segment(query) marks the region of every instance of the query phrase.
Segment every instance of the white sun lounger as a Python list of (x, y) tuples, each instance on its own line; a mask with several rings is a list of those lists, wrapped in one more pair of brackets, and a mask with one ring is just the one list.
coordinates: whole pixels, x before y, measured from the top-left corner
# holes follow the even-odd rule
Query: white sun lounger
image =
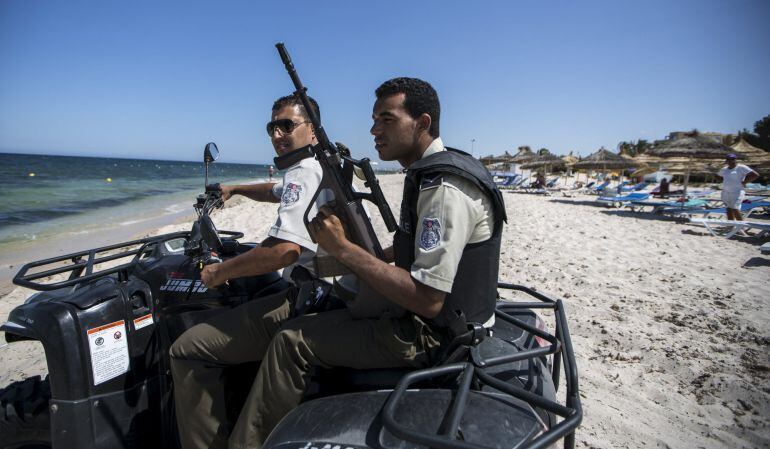
[[(759, 234), (770, 234), (770, 222), (754, 221), (741, 221), (717, 219), (699, 218), (691, 218), (689, 222), (696, 224), (703, 225), (711, 235), (716, 236), (721, 235), (726, 238), (730, 238), (740, 231), (744, 231), (750, 229), (755, 229), (761, 232)], [(720, 228), (728, 228), (728, 232), (721, 234), (716, 231)]]

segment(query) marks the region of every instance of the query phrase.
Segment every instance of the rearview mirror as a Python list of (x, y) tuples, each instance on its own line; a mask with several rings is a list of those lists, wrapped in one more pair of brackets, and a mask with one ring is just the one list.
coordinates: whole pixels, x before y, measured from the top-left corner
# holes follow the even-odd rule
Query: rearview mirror
[(206, 145), (204, 151), (204, 163), (210, 163), (217, 159), (218, 155), (219, 155), (219, 151), (215, 143), (211, 142)]

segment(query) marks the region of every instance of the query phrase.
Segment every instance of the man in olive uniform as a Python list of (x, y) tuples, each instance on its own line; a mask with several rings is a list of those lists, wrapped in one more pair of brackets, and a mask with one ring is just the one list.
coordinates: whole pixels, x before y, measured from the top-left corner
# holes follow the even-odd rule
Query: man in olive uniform
[[(206, 322), (192, 327), (176, 340), (170, 349), (172, 374), (174, 379), (176, 412), (180, 438), (183, 448), (226, 448), (229, 435), (225, 428), (226, 414), (221, 374), (224, 366), (259, 360), (282, 323), (291, 318), (298, 289), (294, 286), (287, 291), (264, 298), (260, 298), (221, 314)], [(322, 170), (318, 162), (311, 157), (302, 159), (287, 168), (282, 181), (238, 186), (222, 186), (223, 198), (227, 199), (237, 193), (255, 200), (278, 203), (278, 217), (262, 244), (243, 254), (219, 264), (208, 265), (201, 271), (201, 278), (207, 287), (214, 287), (234, 278), (262, 274), (284, 268), (283, 277), (290, 281), (290, 273), (295, 266), (309, 264), (317, 250), (303, 223), (303, 216), (321, 182)], [(280, 158), (316, 142), (311, 124), (299, 98), (294, 96), (279, 98), (273, 105), (271, 121), (266, 126), (275, 150)], [(317, 104), (311, 98), (311, 104), (318, 115)]]
[(385, 252), (395, 258), (395, 266), (379, 260), (348, 240), (340, 220), (324, 206), (309, 227), (319, 245), (385, 298), (407, 311), (401, 316), (386, 314), (377, 318), (356, 319), (345, 309), (302, 316), (286, 323), (277, 333), (268, 347), (241, 416), (248, 427), (240, 440), (230, 439), (230, 447), (236, 449), (259, 448), (279, 421), (300, 402), (309, 384), (311, 368), (338, 366), (359, 369), (405, 367), (425, 367), (435, 363), (441, 345), (451, 340), (453, 324), (471, 322), (492, 326), (494, 313), (501, 232), (505, 215), (502, 197), (482, 164), (466, 153), (446, 149), (439, 136), (440, 108), (437, 93), (427, 82), (412, 78), (397, 78), (386, 82), (377, 89), (371, 130), (381, 160), (396, 160), (407, 169), (400, 223), (393, 246)]

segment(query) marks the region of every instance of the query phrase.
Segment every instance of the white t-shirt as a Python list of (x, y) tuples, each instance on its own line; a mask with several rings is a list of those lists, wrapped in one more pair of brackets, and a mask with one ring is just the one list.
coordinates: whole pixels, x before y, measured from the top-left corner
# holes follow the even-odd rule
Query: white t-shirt
[[(268, 232), (268, 236), (294, 243), (300, 246), (302, 250), (300, 256), (295, 265), (302, 265), (312, 270), (312, 260), (318, 247), (310, 237), (303, 220), (306, 211), (321, 182), (323, 174), (319, 162), (312, 157), (301, 160), (287, 169), (284, 173), (282, 180), (273, 186), (273, 195), (280, 200), (277, 220)], [(317, 213), (318, 206), (327, 203), (332, 196), (330, 191), (324, 190), (319, 195), (308, 216), (308, 220), (312, 220)], [(288, 280), (293, 265), (284, 269), (283, 277)]]
[(753, 170), (744, 164), (736, 164), (735, 168), (723, 167), (718, 173), (723, 179), (723, 190), (729, 192), (739, 192), (744, 189), (742, 184), (747, 174), (755, 172)]

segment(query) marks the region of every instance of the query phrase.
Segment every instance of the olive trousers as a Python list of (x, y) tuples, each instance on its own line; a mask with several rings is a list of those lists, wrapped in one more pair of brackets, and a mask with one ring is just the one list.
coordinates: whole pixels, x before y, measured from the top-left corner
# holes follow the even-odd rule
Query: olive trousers
[[(430, 364), (430, 355), (439, 345), (439, 339), (420, 318), (410, 313), (398, 318), (385, 316), (373, 319), (354, 319), (346, 309), (311, 314), (291, 319), (293, 304), (290, 291), (255, 300), (217, 316), (207, 322), (194, 326), (179, 337), (170, 350), (177, 421), (183, 449), (204, 448), (258, 449), (281, 419), (300, 403), (309, 385), (312, 367), (347, 367), (357, 369), (408, 367), (424, 367)], [(261, 365), (232, 433), (227, 430), (222, 374), (224, 366), (261, 360)]]

